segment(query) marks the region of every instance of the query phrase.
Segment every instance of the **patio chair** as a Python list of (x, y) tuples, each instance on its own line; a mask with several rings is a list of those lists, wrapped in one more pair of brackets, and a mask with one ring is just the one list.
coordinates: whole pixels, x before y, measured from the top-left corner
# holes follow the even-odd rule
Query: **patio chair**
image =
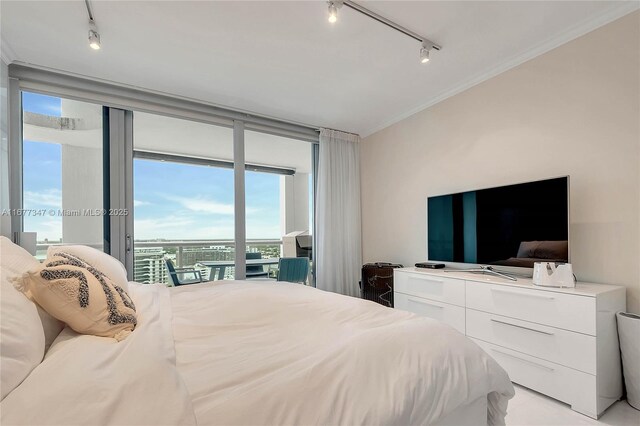
[(308, 278), (309, 270), (309, 260), (305, 257), (298, 257), (294, 258), (280, 258), (278, 272), (277, 281), (281, 281), (305, 284)]
[[(193, 268), (175, 268), (175, 267), (171, 259), (167, 258), (164, 258), (170, 280), (173, 285), (177, 286), (204, 282), (201, 275), (200, 271)], [(192, 277), (184, 277), (190, 275)]]
[[(246, 265), (246, 278), (248, 279), (261, 277), (265, 278), (269, 276), (268, 272), (264, 270), (264, 265)], [(258, 259), (262, 259), (262, 254), (259, 252), (246, 252), (246, 260)]]

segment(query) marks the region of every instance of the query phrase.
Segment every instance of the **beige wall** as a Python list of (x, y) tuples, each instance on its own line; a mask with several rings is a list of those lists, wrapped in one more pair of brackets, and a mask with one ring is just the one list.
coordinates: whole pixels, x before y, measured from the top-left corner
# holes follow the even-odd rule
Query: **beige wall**
[(363, 252), (365, 261), (392, 261), (410, 265), (426, 258), (426, 196), (565, 175), (571, 175), (571, 225), (572, 262), (579, 280), (626, 285), (629, 311), (640, 312), (640, 14), (636, 12), (482, 83), (364, 139), (361, 145), (363, 226)]

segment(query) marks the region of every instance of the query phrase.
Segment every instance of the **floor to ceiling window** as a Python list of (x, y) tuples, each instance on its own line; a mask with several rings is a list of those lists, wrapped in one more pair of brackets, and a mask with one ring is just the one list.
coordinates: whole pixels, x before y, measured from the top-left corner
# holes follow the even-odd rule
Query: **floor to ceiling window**
[[(82, 244), (103, 250), (125, 263), (131, 279), (143, 283), (190, 284), (196, 281), (227, 280), (245, 276), (249, 279), (274, 279), (278, 278), (279, 260), (284, 257), (305, 257), (313, 267), (312, 239), (313, 227), (313, 172), (314, 132), (283, 123), (257, 125), (253, 116), (242, 116), (240, 120), (222, 115), (217, 118), (205, 112), (177, 108), (167, 115), (136, 111), (66, 98), (78, 96), (75, 92), (54, 96), (31, 92), (29, 88), (20, 88), (18, 100), (22, 106), (22, 138), (11, 142), (20, 148), (13, 151), (22, 168), (21, 179), (12, 183), (12, 194), (17, 194), (15, 204), (26, 213), (11, 218), (11, 227), (20, 243), (36, 240), (37, 257), (44, 258), (49, 245)], [(305, 281), (314, 284), (312, 272)], [(236, 275), (236, 266), (243, 268)]]
[(23, 163), (23, 232), (35, 233), (37, 244), (37, 257), (45, 258), (47, 246), (55, 244), (83, 244), (102, 249), (104, 241), (103, 222), (103, 149), (102, 106), (68, 99), (22, 91)]
[[(312, 216), (313, 202), (312, 179), (313, 174), (312, 161), (312, 143), (253, 131), (245, 131), (245, 155), (246, 169), (245, 182), (247, 247), (248, 257), (265, 259), (257, 264), (247, 266), (248, 277), (266, 272), (268, 277), (277, 278), (278, 257), (307, 257), (312, 261)], [(313, 276), (310, 275), (308, 282), (313, 284)]]
[(180, 281), (190, 281), (199, 275), (203, 280), (224, 279), (233, 279), (235, 254), (234, 225), (233, 129), (224, 127), (140, 112), (134, 112), (134, 171), (133, 176), (134, 198), (134, 279), (139, 282), (150, 283), (173, 283), (165, 263), (171, 262), (173, 267), (197, 271), (191, 274), (181, 273), (176, 278)]

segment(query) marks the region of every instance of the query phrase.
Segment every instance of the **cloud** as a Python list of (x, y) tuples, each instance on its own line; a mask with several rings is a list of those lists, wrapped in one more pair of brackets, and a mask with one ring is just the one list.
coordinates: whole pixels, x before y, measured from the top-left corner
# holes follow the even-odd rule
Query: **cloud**
[(136, 200), (134, 198), (134, 207), (138, 207), (144, 205), (149, 205), (152, 203), (146, 202), (148, 201)]
[(230, 204), (220, 203), (200, 196), (191, 198), (183, 197), (169, 196), (167, 199), (179, 204), (184, 208), (190, 211), (202, 213), (230, 215), (234, 215), (234, 205)]
[(280, 239), (282, 235), (281, 229), (279, 223), (275, 224), (258, 223), (254, 223), (248, 222), (246, 231), (247, 239)]
[(136, 232), (139, 229), (161, 229), (172, 228), (189, 225), (194, 222), (190, 219), (177, 216), (167, 216), (160, 218), (137, 219), (135, 222)]
[(134, 226), (134, 234), (136, 240), (162, 239), (173, 240), (207, 240), (220, 239), (233, 240), (234, 236), (234, 229), (233, 220), (228, 220), (216, 221), (216, 226), (211, 226), (210, 221), (202, 220), (197, 220), (181, 216), (168, 216), (163, 218), (135, 219)]
[(185, 234), (190, 233), (194, 223), (191, 219), (178, 216), (165, 216), (167, 217), (159, 218), (134, 219), (134, 231), (135, 239), (154, 239), (158, 238), (177, 239), (184, 239), (188, 238)]
[[(200, 213), (226, 215), (234, 215), (234, 203), (222, 203), (200, 196), (191, 198), (170, 196), (166, 198), (170, 201), (180, 204), (184, 208), (190, 211)], [(247, 215), (252, 214), (259, 214), (264, 208), (246, 206), (245, 209)]]
[(60, 189), (54, 188), (50, 188), (39, 191), (25, 191), (23, 196), (25, 209), (44, 208), (62, 208), (62, 193)]
[(235, 229), (233, 225), (228, 224), (224, 225), (220, 224), (221, 225), (205, 228), (199, 231), (199, 235), (204, 236), (204, 238), (209, 239), (229, 240), (233, 241), (234, 239)]
[(47, 239), (50, 241), (59, 241), (62, 237), (62, 218), (51, 218), (47, 216), (39, 217), (32, 217), (26, 216), (24, 219), (24, 229), (29, 232), (37, 232), (37, 241), (43, 241)]

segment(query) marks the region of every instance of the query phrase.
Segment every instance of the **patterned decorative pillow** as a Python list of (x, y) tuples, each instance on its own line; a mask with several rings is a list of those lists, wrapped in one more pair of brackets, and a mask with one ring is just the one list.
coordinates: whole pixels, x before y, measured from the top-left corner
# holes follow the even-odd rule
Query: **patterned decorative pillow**
[(47, 258), (51, 258), (58, 252), (63, 252), (80, 258), (99, 270), (110, 278), (114, 284), (119, 286), (126, 291), (128, 291), (128, 286), (127, 273), (125, 267), (120, 261), (106, 253), (91, 247), (80, 245), (60, 245), (62, 246), (50, 245), (47, 251)]
[(102, 272), (75, 255), (63, 252), (57, 252), (50, 256), (42, 265), (27, 272), (16, 280), (15, 285), (54, 317), (64, 322), (78, 333), (114, 338), (120, 341), (133, 331), (137, 323), (135, 306), (129, 295)]

